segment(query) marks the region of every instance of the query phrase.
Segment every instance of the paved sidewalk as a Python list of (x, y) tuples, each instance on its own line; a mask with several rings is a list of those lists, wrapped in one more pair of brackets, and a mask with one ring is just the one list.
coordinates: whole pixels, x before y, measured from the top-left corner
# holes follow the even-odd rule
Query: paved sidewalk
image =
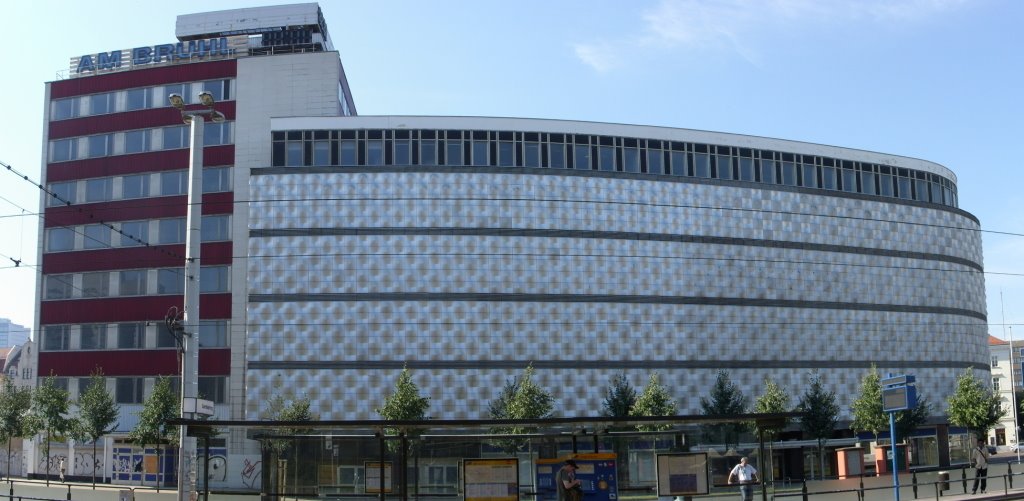
[[(1024, 471), (1012, 472), (1012, 488), (1010, 484), (1011, 476), (1004, 469), (994, 472), (995, 468), (991, 468), (987, 483), (987, 493), (972, 495), (970, 490), (973, 486), (973, 469), (966, 473), (966, 487), (960, 469), (949, 470), (949, 489), (941, 491), (937, 490), (938, 472), (918, 473), (917, 478), (917, 492), (915, 496), (912, 474), (900, 474), (900, 501), (918, 500), (938, 500), (945, 501), (968, 500), (999, 500), (1024, 499)], [(850, 491), (859, 489), (861, 479), (848, 479), (807, 482), (808, 501), (858, 501), (857, 493)], [(892, 476), (881, 477), (865, 477), (864, 482), (864, 499), (869, 501), (874, 500), (895, 500)], [(803, 499), (798, 489), (767, 494), (769, 499), (776, 499), (780, 501), (798, 501)], [(755, 494), (755, 500), (761, 500), (760, 491)]]

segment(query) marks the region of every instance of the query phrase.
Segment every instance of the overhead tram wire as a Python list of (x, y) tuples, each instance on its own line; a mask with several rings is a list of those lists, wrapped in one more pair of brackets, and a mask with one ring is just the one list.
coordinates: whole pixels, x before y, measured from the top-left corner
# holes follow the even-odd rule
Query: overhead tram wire
[[(231, 204), (259, 204), (311, 202), (378, 201), (455, 201), (464, 202), (497, 201), (552, 203), (556, 202), (567, 203), (596, 203), (610, 205), (644, 206), (646, 207), (728, 211), (799, 216), (864, 221), (885, 223), (996, 234), (1010, 236), (1024, 237), (1023, 233), (908, 221), (896, 221), (860, 216), (840, 215), (763, 209), (682, 204), (646, 203), (610, 200), (582, 200), (539, 198), (480, 198), (472, 197), (458, 198), (420, 197), (391, 197), (385, 198), (363, 197), (320, 197), (316, 198), (287, 198), (263, 200), (258, 201), (234, 199)], [(5, 163), (0, 161), (7, 169), (51, 196), (69, 205), (70, 203), (50, 191), (40, 184), (34, 182)], [(159, 206), (159, 204), (153, 204), (152, 199), (141, 199), (138, 206), (124, 205), (124, 209)]]
[[(166, 250), (141, 239), (134, 235), (124, 233), (123, 231), (102, 220), (96, 220), (95, 224), (100, 224), (119, 234), (132, 240), (145, 247), (161, 253), (169, 257), (181, 260), (185, 259), (183, 255)], [(40, 183), (34, 182), (26, 175), (19, 172), (10, 165), (0, 161), (0, 165), (4, 166), (6, 169), (24, 180), (35, 186), (50, 197), (59, 201), (66, 207), (72, 207), (74, 204), (48, 189)], [(109, 248), (116, 248), (111, 245), (90, 237), (84, 233), (72, 229), (76, 234), (80, 234), (94, 241), (105, 244)], [(85, 215), (91, 220), (95, 220), (95, 216), (91, 213), (87, 214), (79, 207), (77, 213)], [(47, 220), (45, 213), (36, 213), (43, 221)], [(70, 225), (60, 224), (59, 226), (65, 228), (77, 225)], [(26, 212), (28, 211), (24, 208), (12, 203), (12, 204)]]
[[(1024, 236), (1018, 233), (911, 222), (893, 221), (864, 217), (807, 213), (761, 209), (735, 208), (693, 205), (663, 204), (640, 204), (636, 202), (524, 198), (506, 199), (476, 198), (458, 198), (454, 201), (492, 201), (499, 200), (575, 203), (598, 203), (616, 205), (640, 205), (652, 207), (667, 207), (706, 210), (736, 211), (757, 213), (843, 219), (922, 226), (947, 229), (985, 232), (1013, 236)], [(592, 255), (559, 253), (558, 257), (580, 257), (613, 259), (634, 258), (674, 260), (684, 259), (733, 262), (758, 262), (782, 264), (805, 264), (827, 266), (840, 266), (908, 270), (976, 273), (971, 270), (946, 270), (934, 268), (806, 261), (800, 260), (779, 260), (740, 258), (652, 256), (628, 255)], [(374, 198), (341, 198), (325, 197), (321, 198), (300, 198), (276, 199), (256, 202), (236, 199), (232, 203), (272, 203), (317, 202), (369, 200), (391, 201), (402, 200), (409, 201), (440, 200), (432, 197)], [(176, 259), (184, 259), (181, 255), (160, 248), (133, 235), (127, 234), (104, 221), (96, 222), (139, 244)], [(8, 170), (41, 190), (49, 196), (69, 207), (74, 204), (48, 189), (40, 183), (36, 183), (4, 162), (0, 162)], [(232, 256), (232, 260), (295, 258), (294, 255)], [(492, 254), (471, 254), (481, 257), (529, 256), (521, 253), (496, 253)], [(349, 253), (332, 254), (309, 254), (304, 257), (331, 257), (361, 255)], [(981, 271), (985, 274), (1009, 276), (1024, 276), (1018, 273)], [(135, 207), (150, 207), (155, 206), (150, 199)], [(535, 254), (536, 258), (549, 258), (555, 256), (547, 254)], [(93, 239), (109, 248), (117, 248), (108, 243)], [(430, 256), (455, 256), (461, 254), (447, 253)], [(912, 257), (892, 257), (892, 259), (916, 259)], [(72, 229), (76, 233), (91, 238), (83, 233)], [(134, 207), (129, 205), (121, 208), (128, 209)], [(46, 215), (36, 214), (45, 220)], [(397, 257), (403, 254), (390, 254)], [(24, 208), (12, 203), (26, 212)], [(85, 214), (80, 208), (79, 214)], [(66, 228), (73, 225), (61, 225)], [(383, 254), (374, 253), (377, 257)]]

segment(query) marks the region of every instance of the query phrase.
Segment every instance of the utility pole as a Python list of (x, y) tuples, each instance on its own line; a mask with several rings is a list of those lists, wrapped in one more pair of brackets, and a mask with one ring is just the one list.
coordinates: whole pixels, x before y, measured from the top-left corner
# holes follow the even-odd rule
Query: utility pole
[[(181, 418), (193, 418), (198, 394), (199, 319), (200, 267), (202, 200), (202, 175), (205, 119), (217, 122), (224, 121), (224, 116), (213, 109), (214, 101), (212, 93), (204, 92), (198, 95), (203, 108), (187, 109), (182, 96), (173, 93), (169, 97), (171, 104), (180, 111), (183, 122), (190, 124), (190, 149), (186, 225), (187, 229), (186, 238), (184, 302), (184, 318), (181, 326), (183, 330), (181, 337), (182, 366), (181, 381)], [(179, 430), (178, 479), (178, 501), (194, 501), (196, 497), (196, 439), (188, 436), (186, 426), (182, 425)], [(191, 400), (191, 412), (186, 413), (187, 403)]]

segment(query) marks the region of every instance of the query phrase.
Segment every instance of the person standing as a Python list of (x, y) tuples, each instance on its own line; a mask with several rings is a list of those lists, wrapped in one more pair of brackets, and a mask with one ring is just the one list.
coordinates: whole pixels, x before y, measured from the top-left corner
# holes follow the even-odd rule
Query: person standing
[(60, 481), (63, 482), (65, 481), (65, 460), (63, 457), (59, 459), (59, 466), (58, 464)]
[(976, 494), (980, 483), (980, 492), (985, 494), (987, 485), (987, 470), (989, 457), (986, 445), (984, 439), (979, 439), (977, 445), (972, 452), (971, 461), (976, 470), (976, 474), (972, 490), (972, 494)]
[(560, 470), (556, 474), (556, 480), (557, 496), (558, 501), (577, 501), (582, 498), (582, 492), (581, 481), (576, 478), (576, 471), (578, 467), (576, 463), (573, 459), (568, 459)]
[(751, 465), (747, 464), (748, 460), (746, 457), (742, 457), (739, 462), (731, 471), (728, 478), (728, 484), (732, 484), (735, 477), (740, 485), (741, 501), (753, 501), (753, 484), (758, 481), (758, 477), (757, 470)]

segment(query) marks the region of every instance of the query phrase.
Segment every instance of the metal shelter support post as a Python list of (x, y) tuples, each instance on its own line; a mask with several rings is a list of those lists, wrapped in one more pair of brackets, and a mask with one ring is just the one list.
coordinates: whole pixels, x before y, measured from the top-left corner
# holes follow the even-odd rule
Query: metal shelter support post
[(761, 487), (762, 501), (767, 501), (767, 486), (765, 473), (766, 467), (764, 440), (764, 430), (762, 426), (758, 426), (759, 444), (759, 451), (761, 471), (760, 479)]
[[(401, 449), (400, 462), (401, 466), (400, 477), (403, 480), (401, 489), (403, 501), (408, 501), (408, 480), (407, 476), (408, 472), (408, 440), (407, 433), (404, 431), (400, 433), (401, 439)], [(397, 475), (398, 472), (392, 473)]]
[(386, 443), (384, 430), (381, 430), (379, 434), (380, 439), (379, 454), (379, 497), (380, 501), (386, 501), (385, 484), (385, 463)]

